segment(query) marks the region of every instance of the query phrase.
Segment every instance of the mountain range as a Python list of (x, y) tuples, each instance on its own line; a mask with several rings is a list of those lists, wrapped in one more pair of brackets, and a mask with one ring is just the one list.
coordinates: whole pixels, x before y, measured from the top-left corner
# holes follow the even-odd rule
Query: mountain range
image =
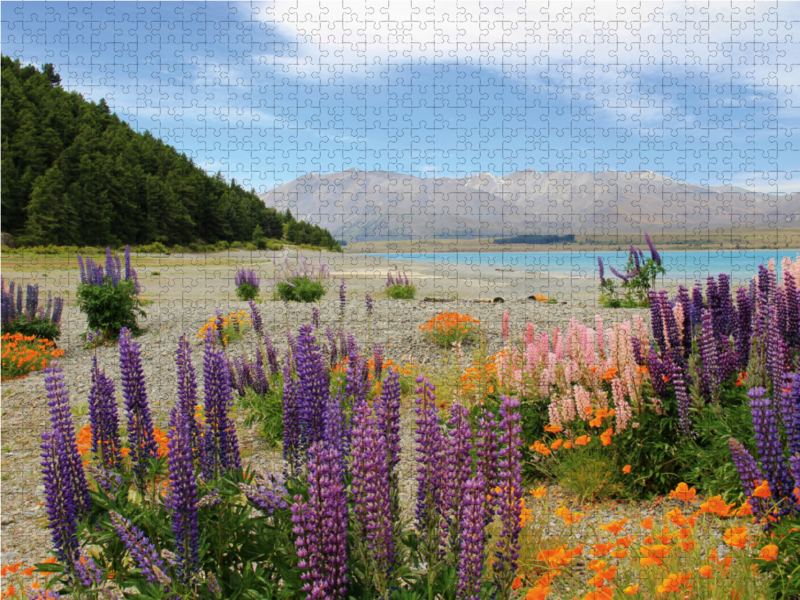
[(349, 242), (391, 239), (505, 237), (529, 233), (554, 234), (599, 234), (643, 231), (698, 232), (714, 228), (775, 227), (797, 227), (800, 223), (800, 193), (785, 195), (766, 194), (732, 186), (705, 186), (680, 181), (648, 171), (557, 172), (519, 171), (501, 176), (483, 172), (466, 178), (432, 177), (424, 178), (392, 172), (351, 169), (340, 173), (329, 174), (309, 173), (259, 196), (267, 206), (290, 207), (294, 214), (329, 229), (336, 239)]

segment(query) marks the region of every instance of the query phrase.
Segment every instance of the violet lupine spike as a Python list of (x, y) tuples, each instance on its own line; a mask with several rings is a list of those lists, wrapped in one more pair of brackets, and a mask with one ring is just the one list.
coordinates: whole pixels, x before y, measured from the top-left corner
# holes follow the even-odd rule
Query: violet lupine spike
[(175, 426), (170, 433), (168, 460), (171, 519), (176, 551), (179, 560), (177, 571), (179, 579), (186, 585), (199, 566), (198, 492), (194, 470), (194, 443), (192, 427), (194, 420), (194, 414), (185, 415), (177, 404), (173, 410)]
[(45, 385), (47, 393), (50, 417), (53, 431), (58, 433), (65, 446), (63, 450), (66, 461), (61, 465), (69, 470), (66, 476), (70, 479), (75, 497), (77, 518), (82, 518), (90, 513), (92, 504), (88, 486), (83, 468), (83, 463), (77, 448), (77, 442), (69, 404), (69, 394), (63, 373), (57, 361), (53, 361), (45, 370)]
[(645, 240), (649, 248), (651, 254), (651, 258), (656, 264), (660, 266), (662, 262), (661, 258), (652, 241), (647, 233), (645, 233)]
[(115, 531), (127, 549), (137, 567), (149, 583), (156, 584), (169, 590), (171, 579), (165, 574), (165, 566), (155, 547), (141, 530), (124, 517), (114, 511), (110, 511), (109, 515)]
[(343, 397), (340, 390), (335, 396), (331, 396), (324, 409), (323, 421), (324, 421), (322, 438), (330, 445), (335, 448), (343, 460), (350, 453), (350, 444), (351, 434), (342, 404), (343, 404)]
[(604, 276), (604, 267), (603, 260), (601, 256), (597, 257), (599, 272), (599, 277), (602, 285), (605, 281)]
[(400, 438), (400, 412), (401, 390), (399, 380), (400, 376), (397, 371), (390, 371), (382, 385), (381, 395), (375, 400), (375, 409), (379, 432), (386, 437), (389, 459), (390, 470), (394, 471), (400, 460), (401, 445)]
[(435, 402), (434, 387), (424, 376), (418, 376), (416, 380), (419, 386), (416, 390), (416, 421), (417, 429), (415, 434), (417, 460), (417, 496), (416, 517), (417, 527), (424, 544), (427, 548), (426, 558), (431, 561), (439, 551), (439, 546), (442, 538), (441, 511), (443, 505), (444, 479), (442, 469), (444, 461), (444, 441), (440, 423), (440, 417)]
[(149, 406), (147, 400), (146, 387), (142, 365), (139, 344), (132, 341), (130, 332), (127, 328), (123, 328), (120, 333), (119, 341), (120, 365), (122, 384), (122, 394), (124, 399), (127, 416), (128, 443), (130, 447), (130, 454), (139, 487), (143, 488), (145, 472), (148, 467), (150, 460), (156, 458), (157, 448)]
[(780, 330), (779, 319), (777, 313), (777, 307), (773, 301), (768, 304), (767, 318), (768, 322), (767, 329), (767, 357), (766, 365), (769, 378), (772, 383), (773, 396), (777, 397), (780, 392), (783, 376), (785, 372), (784, 362), (785, 360), (785, 349)]
[(126, 245), (124, 255), (124, 270), (125, 268), (124, 276), (126, 281), (134, 278), (134, 274), (131, 265), (131, 256), (130, 245)]
[(60, 430), (42, 433), (41, 456), (42, 477), (45, 490), (45, 507), (48, 517), (48, 525), (56, 554), (60, 562), (70, 566), (76, 561), (79, 544), (77, 536), (78, 511), (74, 491), (72, 479), (69, 475), (70, 459), (66, 451), (67, 445), (62, 436)]
[(293, 474), (299, 471), (302, 462), (301, 433), (302, 427), (300, 421), (299, 405), (297, 391), (298, 385), (294, 378), (288, 360), (283, 367), (283, 397), (282, 401), (284, 426), (283, 443), (283, 455), (289, 466), (290, 472)]
[(641, 268), (640, 267), (639, 257), (633, 245), (634, 244), (630, 244), (630, 256), (633, 258), (634, 262), (635, 268), (637, 271)]
[(729, 446), (734, 464), (737, 469), (743, 489), (750, 505), (756, 520), (770, 509), (768, 506), (762, 506), (762, 502), (757, 498), (753, 497), (756, 486), (760, 485), (762, 481), (765, 481), (763, 474), (756, 461), (743, 445), (736, 439), (730, 437)]
[(795, 484), (794, 503), (797, 504), (800, 500), (800, 494), (797, 493), (797, 490), (800, 489), (800, 452), (792, 455), (789, 460), (791, 473), (794, 479)]
[(300, 561), (298, 566), (303, 572), (301, 577), (305, 584), (303, 588), (309, 600), (329, 600), (344, 599), (348, 582), (347, 569), (347, 535), (348, 513), (346, 493), (341, 465), (342, 461), (336, 450), (327, 446), (325, 441), (315, 443), (309, 450), (308, 469), (308, 501), (303, 501), (302, 496), (295, 496), (295, 501), (291, 508), (293, 532), (297, 537), (295, 543)]
[(91, 376), (92, 384), (89, 395), (89, 406), (90, 428), (92, 436), (92, 451), (102, 465), (111, 469), (115, 469), (119, 467), (121, 460), (121, 442), (119, 434), (119, 423), (114, 384), (99, 368), (96, 355), (94, 356)]
[(683, 362), (683, 356), (680, 351), (682, 347), (680, 335), (674, 313), (671, 307), (667, 291), (662, 290), (658, 293), (661, 304), (661, 311), (663, 318), (665, 327), (665, 331), (671, 350), (677, 354), (676, 359)]
[(354, 407), (352, 429), (352, 479), (351, 486), (354, 512), (366, 553), (365, 560), (371, 571), (370, 578), (377, 581), (385, 581), (388, 577), (390, 568), (394, 558), (393, 531), (389, 474), (389, 458), (386, 438), (379, 429), (372, 411), (366, 400), (362, 400)]
[(737, 290), (737, 327), (736, 344), (737, 354), (739, 358), (739, 368), (742, 369), (746, 368), (750, 353), (750, 345), (752, 330), (752, 320), (753, 308), (747, 288), (741, 287)]
[(716, 344), (716, 338), (714, 334), (713, 317), (712, 313), (710, 309), (704, 309), (702, 315), (702, 325), (701, 336), (699, 342), (699, 351), (703, 367), (703, 386), (709, 395), (709, 397), (713, 397), (715, 391), (721, 383), (719, 364), (719, 359)]
[(89, 589), (94, 588), (98, 588), (102, 585), (103, 573), (96, 563), (94, 559), (86, 556), (82, 551), (73, 565), (79, 582), (85, 588)]
[(654, 338), (661, 353), (666, 353), (666, 341), (664, 333), (664, 323), (661, 311), (661, 303), (658, 295), (654, 290), (650, 290), (648, 294), (649, 294), (651, 317), (651, 325)]
[(676, 364), (671, 357), (666, 366), (675, 391), (678, 406), (679, 420), (679, 428), (681, 433), (686, 436), (694, 436), (692, 429), (692, 422), (690, 418), (690, 411), (691, 401), (687, 391), (682, 367)]
[(681, 341), (684, 356), (687, 357), (691, 354), (692, 348), (692, 333), (695, 322), (692, 313), (692, 304), (690, 300), (687, 288), (681, 284), (679, 287), (677, 302), (682, 306), (684, 316), (683, 321), (683, 325), (681, 333)]
[(758, 457), (765, 477), (769, 484), (773, 502), (776, 506), (780, 515), (786, 514), (792, 506), (788, 501), (792, 496), (793, 488), (793, 482), (787, 467), (783, 452), (775, 407), (772, 401), (767, 395), (767, 391), (763, 386), (749, 389), (750, 403), (755, 442), (758, 449)]
[(712, 275), (707, 278), (706, 292), (707, 309), (711, 312), (714, 332), (716, 336), (721, 336), (720, 318), (721, 320), (721, 300), (716, 281)]
[[(461, 404), (453, 403), (450, 408), (448, 435), (445, 439), (445, 485), (443, 496), (445, 511), (444, 517), (451, 527), (455, 527), (460, 523), (462, 514), (464, 489), (467, 481), (472, 474), (471, 441), (472, 433), (467, 409)], [(450, 541), (458, 543), (457, 529), (452, 529), (457, 536)]]
[(268, 333), (264, 332), (264, 344), (267, 355), (267, 361), (269, 365), (270, 373), (272, 377), (276, 376), (280, 371), (280, 369), (277, 358), (277, 351), (274, 346)]
[(371, 318), (373, 310), (373, 301), (371, 295), (368, 293), (366, 293), (365, 298), (366, 310), (368, 319), (369, 318)]
[(39, 284), (28, 284), (26, 292), (26, 311), (29, 322), (35, 317), (38, 308), (39, 292)]
[(300, 428), (300, 453), (303, 454), (314, 443), (322, 439), (325, 432), (325, 413), (328, 405), (331, 401), (329, 382), (329, 373), (325, 360), (313, 334), (313, 329), (308, 325), (304, 325), (300, 327), (297, 343), (297, 350), (295, 356), (296, 370), (298, 378), (296, 392), (297, 412)]
[(260, 335), (263, 333), (263, 322), (261, 314), (255, 301), (251, 299), (248, 303), (250, 308), (251, 322), (254, 330)]
[[(86, 271), (82, 255), (78, 254), (78, 259), (80, 278), (80, 284), (86, 284), (87, 282)], [(12, 289), (12, 296), (13, 294), (13, 287)]]
[(484, 410), (482, 415), (479, 419), (476, 435), (476, 455), (477, 459), (476, 470), (484, 484), (483, 496), (485, 504), (486, 526), (490, 523), (494, 516), (494, 503), (489, 500), (497, 486), (498, 474), (498, 461), (497, 426), (495, 418), (491, 412)]
[(106, 253), (105, 273), (105, 277), (109, 279), (112, 283), (112, 285), (116, 285), (115, 281), (115, 271), (113, 257), (111, 252), (110, 247), (106, 247), (105, 253)]
[(375, 344), (373, 350), (373, 373), (374, 381), (379, 382), (381, 381), (383, 369), (383, 346), (380, 344)]
[(642, 350), (641, 341), (635, 336), (631, 338), (632, 347), (633, 351), (634, 359), (637, 365), (641, 366), (645, 365), (645, 359), (643, 355)]
[(629, 283), (628, 275), (624, 275), (618, 272), (613, 266), (609, 266), (610, 271), (617, 277), (621, 279), (625, 284)]
[[(185, 335), (181, 336), (176, 354), (176, 363), (178, 390), (178, 396), (176, 406), (179, 410), (178, 414), (187, 421), (192, 445), (195, 450), (195, 458), (199, 458), (200, 452), (200, 426), (195, 415), (198, 403), (196, 373), (191, 360), (191, 346)], [(171, 419), (170, 428), (177, 426), (175, 421)]]
[(498, 426), (500, 432), (498, 462), (499, 471), (498, 480), (499, 493), (496, 497), (496, 510), (501, 522), (501, 534), (495, 545), (496, 549), (493, 570), (503, 598), (508, 596), (517, 570), (520, 546), (519, 539), (521, 529), (522, 491), (522, 477), (521, 473), (522, 457), (522, 444), (519, 406), (519, 398), (502, 395), (499, 413), (500, 420)]
[(800, 452), (800, 374), (797, 373), (793, 374), (787, 374), (784, 381), (784, 388), (789, 389), (788, 393), (783, 391), (784, 399), (782, 404), (781, 411), (787, 438), (787, 447), (790, 455), (794, 455)]
[(264, 368), (264, 358), (260, 347), (256, 347), (256, 359), (255, 364), (251, 366), (251, 368), (253, 383), (252, 388), (256, 394), (263, 396), (269, 392), (269, 381)]
[(340, 310), (343, 319), (344, 315), (346, 304), (346, 283), (344, 278), (341, 278), (341, 281), (339, 290)]
[(369, 389), (368, 366), (360, 355), (358, 347), (352, 332), (348, 337), (350, 353), (348, 357), (344, 396), (351, 399), (351, 405), (354, 406), (366, 397)]
[(338, 344), (336, 338), (336, 334), (328, 327), (326, 330), (326, 336), (329, 342), (330, 346), (330, 359), (329, 363), (331, 368), (337, 364), (338, 352)]
[(223, 351), (215, 349), (213, 339), (216, 335), (212, 332), (207, 336), (204, 360), (204, 383), (206, 424), (203, 439), (202, 465), (204, 477), (209, 480), (217, 477), (227, 470), (239, 471), (242, 467), (235, 426), (229, 415), (233, 400), (228, 362)]
[(318, 307), (314, 306), (312, 308), (312, 326), (315, 330), (320, 328), (319, 327), (319, 311)]
[(785, 273), (784, 277), (785, 281), (785, 299), (786, 323), (786, 332), (787, 336), (786, 340), (790, 347), (797, 348), (800, 344), (800, 297), (798, 297), (798, 291), (794, 276), (790, 273)]
[(657, 395), (662, 398), (666, 397), (668, 390), (664, 377), (668, 377), (666, 366), (662, 360), (657, 355), (654, 349), (651, 347), (648, 358), (648, 365), (654, 390)]
[(719, 333), (722, 337), (727, 338), (731, 335), (735, 322), (735, 318), (730, 285), (730, 276), (726, 274), (722, 273), (718, 277), (718, 292), (720, 303), (720, 317), (719, 321), (720, 329)]
[(480, 600), (480, 593), (483, 569), (485, 561), (485, 526), (487, 519), (485, 497), (485, 489), (486, 485), (481, 476), (477, 474), (466, 482), (464, 488), (464, 508), (459, 525), (459, 539), (461, 543), (461, 550), (458, 560), (457, 574), (458, 578), (458, 599), (463, 600)]
[(253, 484), (240, 483), (238, 487), (245, 495), (260, 511), (266, 515), (272, 515), (275, 510), (285, 510), (289, 506), (285, 499), (287, 492), (284, 481), (269, 473), (268, 478), (257, 476)]

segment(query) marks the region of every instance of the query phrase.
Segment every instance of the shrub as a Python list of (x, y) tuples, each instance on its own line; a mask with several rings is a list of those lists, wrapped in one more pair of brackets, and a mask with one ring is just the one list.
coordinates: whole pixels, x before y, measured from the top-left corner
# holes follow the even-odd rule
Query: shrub
[(32, 335), (25, 336), (21, 333), (5, 333), (2, 337), (2, 381), (4, 381), (27, 376), (30, 372), (45, 369), (50, 361), (64, 355), (64, 350), (56, 348), (52, 340), (43, 338), (37, 338)]
[(105, 339), (118, 339), (121, 329), (126, 328), (135, 335), (142, 331), (136, 320), (138, 316), (146, 317), (146, 313), (140, 308), (139, 287), (136, 272), (132, 267), (130, 261), (130, 247), (126, 246), (123, 268), (118, 256), (112, 256), (111, 250), (107, 247), (105, 269), (88, 257), (84, 263), (83, 256), (78, 255), (81, 281), (77, 292), (79, 307), (86, 314), (89, 331), (101, 331)]
[(20, 333), (27, 336), (55, 341), (60, 337), (60, 327), (63, 310), (63, 301), (61, 297), (52, 298), (52, 294), (48, 292), (47, 300), (44, 306), (39, 305), (39, 284), (27, 285), (25, 304), (23, 305), (22, 286), (16, 287), (14, 281), (10, 281), (7, 289), (4, 278), (2, 284), (2, 318), (0, 322), (0, 327), (4, 333)]
[(239, 269), (235, 276), (236, 294), (240, 301), (249, 301), (258, 298), (260, 282), (260, 277), (252, 270)]
[(388, 297), (394, 299), (414, 299), (416, 294), (416, 286), (410, 283), (404, 270), (401, 277), (399, 270), (395, 267), (395, 271), (389, 271), (387, 276), (386, 291)]
[(649, 306), (649, 293), (654, 287), (657, 276), (666, 274), (666, 270), (662, 265), (662, 260), (648, 234), (644, 234), (651, 253), (650, 258), (645, 259), (643, 253), (631, 244), (628, 261), (625, 270), (625, 274), (620, 273), (613, 267), (609, 267), (613, 274), (622, 281), (621, 292), (617, 291), (614, 279), (604, 279), (604, 266), (602, 257), (598, 257), (598, 262), (600, 281), (600, 305), (613, 308), (622, 307), (629, 308)]
[(478, 331), (476, 326), (481, 322), (469, 315), (464, 315), (454, 312), (438, 314), (424, 324), (419, 326), (429, 340), (445, 348), (449, 348), (455, 343), (461, 344), (472, 341), (476, 338)]
[(330, 284), (330, 271), (328, 265), (320, 259), (316, 264), (300, 254), (297, 264), (293, 268), (287, 255), (283, 263), (277, 263), (274, 284), (274, 298), (286, 301), (307, 302), (315, 302), (324, 296)]

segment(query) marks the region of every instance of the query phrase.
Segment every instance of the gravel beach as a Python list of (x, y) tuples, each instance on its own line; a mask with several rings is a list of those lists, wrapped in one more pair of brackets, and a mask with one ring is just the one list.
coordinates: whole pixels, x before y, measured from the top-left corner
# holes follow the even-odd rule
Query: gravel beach
[[(490, 354), (502, 348), (501, 325), (504, 311), (508, 309), (512, 334), (520, 334), (529, 320), (540, 331), (566, 326), (572, 317), (592, 327), (597, 312), (608, 324), (640, 314), (649, 322), (649, 310), (597, 309), (593, 297), (584, 294), (585, 282), (571, 287), (564, 282), (569, 300), (553, 305), (524, 299), (524, 293), (505, 294), (504, 303), (402, 301), (376, 298), (372, 318), (368, 319), (363, 296), (366, 291), (379, 295), (388, 265), (373, 261), (372, 257), (351, 257), (351, 271), (339, 270), (347, 279), (348, 298), (344, 319), (345, 330), (353, 332), (363, 348), (367, 341), (383, 344), (385, 356), (401, 364), (414, 360), (430, 374), (443, 367), (445, 353), (424, 339), (418, 326), (445, 309), (467, 313), (480, 320)], [(231, 300), (234, 265), (201, 266), (200, 261), (160, 266), (160, 275), (152, 276), (153, 266), (137, 268), (145, 288), (142, 294), (155, 302), (147, 308), (146, 333), (135, 340), (141, 345), (148, 395), (157, 425), (165, 429), (175, 398), (175, 352), (179, 336), (185, 332), (193, 342), (193, 358), (201, 384), (202, 344), (196, 333), (218, 308), (222, 314), (249, 309), (246, 303)], [(49, 425), (43, 372), (36, 372), (24, 379), (7, 382), (2, 385), (2, 533), (0, 537), (3, 565), (21, 561), (28, 565), (46, 558), (51, 545), (45, 519), (39, 463), (40, 435)], [(65, 374), (77, 429), (88, 423), (88, 399), (91, 359), (95, 351), (83, 349), (80, 337), (87, 327), (83, 316), (70, 301), (65, 309), (60, 346), (67, 352), (60, 362)], [(311, 306), (266, 300), (260, 304), (265, 327), (281, 351), (285, 349), (287, 324), (290, 331), (311, 320)], [(266, 446), (255, 427), (243, 427), (244, 411), (239, 408), (235, 414), (246, 464), (260, 471), (283, 470), (280, 451)], [(403, 503), (410, 509), (414, 498), (413, 414), (406, 399), (402, 428), (403, 452), (401, 471)], [(593, 519), (637, 518), (639, 514), (653, 514), (653, 505), (610, 503)], [(340, 321), (340, 306), (335, 287), (319, 304), (321, 327), (337, 327)], [(96, 350), (99, 363), (114, 380), (120, 392), (118, 346), (103, 346)], [(508, 273), (487, 274), (487, 279), (478, 278), (478, 293), (465, 296), (469, 299), (495, 295)], [(44, 289), (57, 290), (68, 283), (74, 288), (77, 270), (51, 269)], [(5, 279), (29, 280), (37, 270), (12, 268), (7, 271), (4, 266)], [(252, 353), (254, 333), (250, 331), (243, 340), (243, 346)], [(425, 275), (428, 264), (415, 269), (415, 282)], [(554, 534), (559, 527), (551, 513), (549, 522)], [(588, 528), (575, 535), (586, 539)], [(465, 284), (471, 279), (455, 274)]]

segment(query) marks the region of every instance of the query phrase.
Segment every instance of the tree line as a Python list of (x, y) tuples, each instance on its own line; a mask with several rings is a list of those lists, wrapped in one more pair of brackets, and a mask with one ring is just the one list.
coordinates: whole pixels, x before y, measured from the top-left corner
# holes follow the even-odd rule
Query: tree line
[(262, 237), (341, 250), (329, 232), (316, 225), (296, 221), (288, 210), (284, 213), (265, 205), (253, 190), (247, 191), (233, 180), (227, 182), (220, 172), (211, 177), (188, 157), (147, 132), (138, 133), (112, 113), (103, 98), (97, 103), (86, 101), (79, 93), (65, 91), (51, 63), (38, 70), (33, 66), (21, 66), (20, 61), (2, 55), (2, 150), (1, 181), (3, 231), (12, 234), (18, 245), (95, 246), (160, 243), (170, 246), (201, 242), (206, 243), (255, 241)]

